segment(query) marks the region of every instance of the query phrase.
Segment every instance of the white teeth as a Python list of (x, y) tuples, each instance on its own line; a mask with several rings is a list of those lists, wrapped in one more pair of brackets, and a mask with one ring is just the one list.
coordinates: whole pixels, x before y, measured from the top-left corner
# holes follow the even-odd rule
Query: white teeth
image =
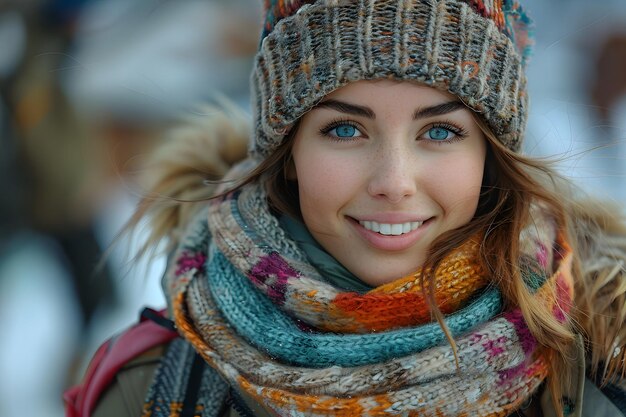
[(394, 235), (399, 235), (403, 233), (403, 225), (401, 224), (393, 224), (391, 227), (391, 234)]
[(358, 221), (365, 229), (379, 233), (383, 235), (393, 235), (397, 236), (414, 230), (421, 226), (423, 222), (409, 222), (396, 224), (392, 224), (380, 223), (373, 221)]

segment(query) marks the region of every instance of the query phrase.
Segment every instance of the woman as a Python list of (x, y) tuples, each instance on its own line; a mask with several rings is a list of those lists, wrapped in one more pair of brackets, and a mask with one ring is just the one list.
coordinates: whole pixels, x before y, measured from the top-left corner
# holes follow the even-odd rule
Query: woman
[[(252, 76), (256, 124), (247, 160), (231, 169), (217, 190), (199, 181), (194, 161), (204, 160), (202, 172), (222, 175), (226, 163), (239, 159), (232, 147), (242, 135), (236, 121), (213, 116), (207, 142), (180, 139), (156, 159), (154, 194), (202, 202), (190, 205), (144, 199), (134, 219), (153, 218), (152, 244), (167, 236), (174, 249), (163, 281), (171, 317), (181, 337), (161, 348), (149, 373), (143, 367), (143, 416), (176, 415), (342, 416), (581, 415), (620, 415), (625, 396), (621, 389), (624, 366), (622, 326), (626, 231), (623, 224), (591, 203), (577, 203), (568, 188), (547, 165), (519, 155), (527, 112), (526, 80), (523, 71), (529, 50), (529, 19), (517, 2), (468, 0), (267, 1), (265, 27)], [(93, 415), (107, 415), (106, 397)], [(129, 392), (120, 379), (110, 392)], [(584, 377), (586, 369), (603, 391)]]

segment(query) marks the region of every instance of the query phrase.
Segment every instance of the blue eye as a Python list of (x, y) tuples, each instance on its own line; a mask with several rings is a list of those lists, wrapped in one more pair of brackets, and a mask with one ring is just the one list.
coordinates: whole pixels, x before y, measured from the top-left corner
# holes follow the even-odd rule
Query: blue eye
[(447, 140), (451, 138), (456, 134), (448, 129), (441, 127), (434, 127), (430, 129), (429, 128), (428, 135), (431, 140), (438, 141), (443, 141)]
[(354, 137), (358, 131), (360, 133), (356, 127), (348, 124), (342, 124), (335, 127), (328, 132), (330, 133), (334, 131), (335, 132), (335, 136), (343, 138)]
[(356, 139), (362, 137), (363, 133), (359, 130), (357, 126), (349, 122), (338, 121), (332, 123), (328, 126), (320, 130), (321, 134), (330, 138), (343, 141), (352, 139)]

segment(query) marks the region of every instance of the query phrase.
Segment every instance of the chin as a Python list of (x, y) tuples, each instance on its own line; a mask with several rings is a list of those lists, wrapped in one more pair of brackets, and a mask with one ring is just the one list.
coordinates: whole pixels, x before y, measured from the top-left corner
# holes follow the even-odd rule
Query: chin
[(390, 273), (388, 270), (375, 275), (370, 272), (366, 274), (362, 274), (354, 273), (358, 278), (365, 283), (373, 287), (381, 286), (415, 273), (419, 268), (418, 266), (412, 268), (406, 269), (398, 269), (396, 273)]

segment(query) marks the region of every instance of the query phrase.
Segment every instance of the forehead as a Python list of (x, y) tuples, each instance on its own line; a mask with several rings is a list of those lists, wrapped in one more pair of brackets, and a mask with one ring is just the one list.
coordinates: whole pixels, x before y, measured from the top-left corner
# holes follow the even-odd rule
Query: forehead
[(363, 80), (354, 82), (340, 88), (327, 95), (325, 98), (333, 99), (348, 98), (376, 101), (381, 98), (395, 98), (396, 101), (411, 101), (428, 103), (445, 102), (459, 99), (450, 93), (416, 82), (384, 79), (382, 80)]
[(431, 117), (448, 115), (468, 123), (475, 117), (474, 112), (465, 105), (457, 96), (426, 85), (408, 81), (398, 81), (385, 79), (372, 81), (370, 80), (353, 82), (326, 95), (309, 113), (304, 115), (304, 120), (308, 119), (308, 114), (324, 115), (329, 116), (336, 112), (342, 112), (377, 120), (383, 120), (393, 123), (404, 121), (413, 121)]

